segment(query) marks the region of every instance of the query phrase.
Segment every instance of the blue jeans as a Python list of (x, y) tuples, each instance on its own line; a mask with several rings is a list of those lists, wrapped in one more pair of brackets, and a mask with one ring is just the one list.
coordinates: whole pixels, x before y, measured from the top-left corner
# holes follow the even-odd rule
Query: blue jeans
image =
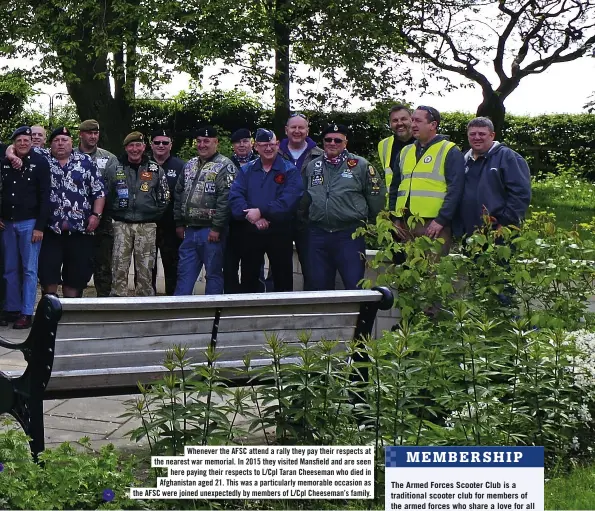
[(37, 286), (38, 260), (42, 242), (32, 243), (31, 239), (36, 219), (20, 221), (5, 221), (5, 230), (3, 234), (4, 260), (5, 264), (4, 275), (7, 292), (4, 310), (9, 311), (18, 311), (26, 315), (33, 315), (36, 300)]
[(308, 275), (311, 290), (334, 290), (336, 273), (338, 270), (346, 290), (358, 289), (358, 282), (364, 277), (365, 267), (365, 258), (361, 255), (365, 253), (365, 241), (363, 237), (352, 239), (355, 228), (332, 232), (310, 226), (308, 240), (308, 258), (309, 262)]
[(192, 295), (195, 283), (204, 264), (206, 272), (206, 283), (205, 294), (223, 294), (223, 263), (225, 239), (224, 233), (220, 233), (220, 242), (207, 242), (210, 227), (202, 228), (186, 227), (185, 232), (185, 237), (179, 249), (179, 255), (177, 281), (174, 296)]

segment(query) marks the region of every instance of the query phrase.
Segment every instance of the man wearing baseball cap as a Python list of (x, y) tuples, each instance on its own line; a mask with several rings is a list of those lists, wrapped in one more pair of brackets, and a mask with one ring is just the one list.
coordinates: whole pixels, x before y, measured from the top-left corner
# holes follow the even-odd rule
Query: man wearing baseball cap
[[(106, 207), (98, 227), (95, 232), (93, 262), (93, 278), (97, 297), (108, 297), (111, 291), (112, 269), (113, 230), (111, 217)], [(110, 169), (114, 171), (118, 164), (117, 156), (106, 150), (97, 146), (100, 136), (100, 125), (95, 119), (88, 119), (79, 124), (79, 142), (78, 151), (89, 156), (96, 164), (99, 173), (104, 174)]]
[(1, 164), (1, 175), (2, 187), (0, 199), (0, 226), (3, 230), (2, 242), (4, 251), (4, 279), (7, 290), (3, 316), (0, 320), (0, 325), (6, 326), (10, 321), (14, 321), (13, 329), (23, 329), (30, 328), (36, 300), (38, 267), (38, 259), (45, 229), (50, 212), (50, 174), (47, 160), (32, 150), (31, 127), (23, 126), (14, 131), (11, 137), (15, 155), (22, 160), (22, 166), (18, 169), (14, 168), (6, 157)]
[(232, 186), (230, 194), (230, 204), (233, 217), (241, 223), (243, 241), (242, 246), (242, 291), (253, 293), (259, 290), (259, 279), (261, 266), (264, 255), (268, 257), (273, 274), (275, 291), (293, 291), (293, 263), (292, 225), (303, 191), (303, 186), (299, 171), (294, 164), (278, 155), (279, 143), (273, 131), (261, 128), (256, 131), (255, 147), (260, 157), (243, 166)]
[(114, 240), (112, 267), (112, 296), (128, 296), (128, 277), (132, 256), (134, 254), (135, 270), (136, 296), (153, 296), (152, 271), (155, 261), (156, 222), (161, 218), (170, 200), (170, 194), (164, 170), (154, 161), (145, 155), (145, 141), (142, 133), (135, 131), (127, 135), (123, 142), (125, 153), (120, 159), (115, 170), (111, 170), (106, 173), (109, 210), (113, 218)]
[(363, 158), (347, 151), (349, 129), (341, 124), (331, 124), (322, 132), (324, 154), (310, 162), (305, 171), (305, 185), (310, 203), (308, 209), (308, 258), (309, 264), (308, 273), (312, 290), (331, 290), (335, 288), (335, 278), (338, 271), (342, 279), (345, 289), (356, 289), (364, 276), (365, 266), (365, 241), (363, 237), (352, 238), (355, 230), (369, 222), (373, 223), (385, 204), (386, 187), (383, 180), (370, 163)]

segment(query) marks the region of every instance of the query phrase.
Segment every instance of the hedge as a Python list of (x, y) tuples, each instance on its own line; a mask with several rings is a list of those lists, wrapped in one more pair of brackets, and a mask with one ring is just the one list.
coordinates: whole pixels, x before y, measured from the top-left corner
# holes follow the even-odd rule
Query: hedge
[[(174, 134), (173, 152), (181, 152), (184, 156), (195, 153), (190, 144), (196, 128), (201, 124), (208, 123), (217, 126), (220, 131), (220, 139), (228, 136), (239, 127), (246, 127), (253, 130), (260, 126), (272, 126), (272, 111), (263, 107), (260, 101), (244, 93), (217, 90), (203, 93), (183, 93), (173, 100), (161, 100), (139, 99), (135, 102), (134, 128), (146, 133), (166, 125)], [(559, 169), (569, 169), (589, 177), (595, 178), (595, 114), (558, 114), (533, 117), (507, 115), (500, 140), (526, 157), (534, 175), (544, 172), (555, 172)], [(349, 147), (352, 152), (377, 161), (377, 142), (390, 134), (387, 124), (388, 104), (382, 103), (372, 110), (353, 112), (338, 111), (332, 112), (304, 111), (311, 121), (310, 133), (313, 139), (320, 143), (319, 133), (330, 121), (348, 125), (352, 131), (349, 141)], [(468, 147), (466, 133), (466, 124), (474, 115), (460, 112), (444, 112), (439, 132), (447, 135), (465, 151)], [(38, 121), (39, 113), (29, 112), (2, 123), (2, 135), (5, 139), (10, 130), (33, 117)], [(78, 124), (78, 119), (72, 119), (72, 126)]]

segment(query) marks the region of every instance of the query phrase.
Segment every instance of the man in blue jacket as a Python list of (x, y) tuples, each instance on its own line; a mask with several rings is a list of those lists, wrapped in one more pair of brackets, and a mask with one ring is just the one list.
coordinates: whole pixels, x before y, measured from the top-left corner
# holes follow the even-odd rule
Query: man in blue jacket
[(292, 222), (303, 194), (303, 185), (299, 170), (292, 163), (279, 156), (279, 142), (272, 131), (260, 128), (256, 133), (254, 146), (260, 157), (244, 165), (232, 185), (229, 196), (229, 202), (233, 218), (239, 221), (242, 234), (242, 291), (251, 293), (258, 291), (260, 270), (263, 256), (267, 254), (274, 275), (275, 291), (293, 291), (293, 269)]
[(455, 223), (455, 235), (471, 234), (479, 227), (484, 226), (484, 216), (489, 216), (494, 227), (499, 226), (518, 226), (525, 216), (530, 203), (531, 195), (530, 170), (525, 160), (516, 152), (495, 140), (494, 126), (491, 120), (485, 117), (477, 117), (469, 122), (467, 130), (468, 138), (471, 148), (465, 155), (465, 179), (464, 192)]

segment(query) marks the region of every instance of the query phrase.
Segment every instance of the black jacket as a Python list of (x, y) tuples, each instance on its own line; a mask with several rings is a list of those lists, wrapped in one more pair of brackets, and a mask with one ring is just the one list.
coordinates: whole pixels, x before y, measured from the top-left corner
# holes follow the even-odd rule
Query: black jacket
[(22, 158), (23, 164), (20, 170), (14, 169), (7, 158), (3, 158), (1, 162), (0, 201), (1, 216), (4, 221), (16, 221), (36, 219), (34, 230), (43, 231), (47, 225), (50, 212), (50, 172), (47, 160), (31, 150), (28, 155)]

